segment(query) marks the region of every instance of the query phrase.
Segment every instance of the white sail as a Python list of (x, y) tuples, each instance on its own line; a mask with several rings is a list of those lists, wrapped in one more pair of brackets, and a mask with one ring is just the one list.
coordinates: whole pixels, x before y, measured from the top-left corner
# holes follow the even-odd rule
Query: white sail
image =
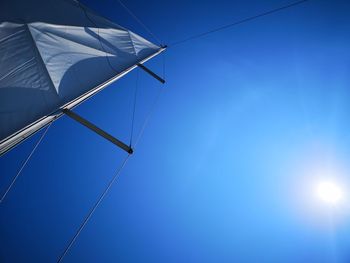
[(156, 45), (120, 26), (113, 23), (89, 10), (78, 2), (73, 0), (34, 0), (30, 1), (14, 0), (1, 0), (0, 5), (0, 149), (0, 154), (4, 152), (48, 123), (62, 114), (60, 109), (73, 107), (111, 82), (134, 68), (136, 64), (144, 61), (159, 53), (162, 49)]

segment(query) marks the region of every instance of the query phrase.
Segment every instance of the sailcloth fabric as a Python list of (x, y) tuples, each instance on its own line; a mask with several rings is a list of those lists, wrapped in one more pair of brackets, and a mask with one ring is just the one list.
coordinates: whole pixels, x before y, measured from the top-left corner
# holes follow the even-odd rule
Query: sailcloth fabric
[(96, 14), (75, 0), (33, 0), (29, 1), (17, 0), (0, 0), (0, 7), (0, 148), (9, 138), (29, 127), (35, 122), (48, 116), (52, 116), (58, 111), (76, 99), (159, 51), (160, 47), (150, 42), (128, 30)]

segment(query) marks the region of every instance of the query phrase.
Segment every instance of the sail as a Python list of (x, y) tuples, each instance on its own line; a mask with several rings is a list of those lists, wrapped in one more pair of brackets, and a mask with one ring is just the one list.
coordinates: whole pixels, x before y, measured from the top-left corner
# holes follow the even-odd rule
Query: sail
[(29, 1), (15, 0), (1, 0), (0, 5), (0, 133), (0, 154), (12, 147), (42, 127), (62, 114), (61, 109), (73, 107), (111, 82), (134, 68), (137, 63), (142, 63), (160, 52), (161, 48), (138, 35), (96, 14), (75, 0), (33, 0)]

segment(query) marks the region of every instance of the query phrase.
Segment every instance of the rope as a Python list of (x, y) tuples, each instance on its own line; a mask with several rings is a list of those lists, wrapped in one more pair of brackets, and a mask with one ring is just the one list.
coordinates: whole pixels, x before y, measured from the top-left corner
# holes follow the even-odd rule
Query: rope
[(34, 153), (37, 148), (45, 136), (50, 127), (52, 123), (52, 121), (46, 128), (34, 146), (34, 147), (30, 153), (25, 160), (10, 184), (3, 195), (2, 196), (0, 200), (0, 202), (1, 204), (9, 192), (10, 191), (25, 167)]
[(130, 147), (131, 147), (133, 139), (134, 133), (134, 125), (135, 119), (136, 107), (137, 99), (139, 78), (139, 71), (137, 68), (136, 73), (136, 85), (134, 93), (133, 104), (132, 118), (131, 127), (130, 143)]
[[(57, 263), (58, 263), (62, 262), (64, 258), (72, 247), (82, 231), (89, 221), (95, 212), (98, 207), (104, 199), (107, 194), (124, 167), (129, 159), (131, 155), (129, 154), (124, 160), (121, 165), (117, 170), (114, 176), (110, 181), (105, 189), (99, 198), (89, 212), (82, 223), (73, 237), (57, 261)], [(158, 101), (161, 94), (162, 88), (160, 88), (147, 115), (145, 119), (140, 132), (138, 135), (136, 140), (134, 144), (134, 148), (138, 144), (142, 136), (151, 116), (153, 113), (156, 105)]]
[(265, 16), (284, 10), (304, 3), (310, 1), (308, 0), (302, 0), (300, 1), (294, 2), (281, 7), (276, 8), (247, 18), (228, 24), (208, 31), (201, 33), (193, 35), (182, 40), (177, 41), (169, 45), (169, 47), (172, 47), (183, 43), (192, 40), (220, 31), (227, 29), (231, 27), (251, 21), (261, 17)]
[[(107, 194), (117, 178), (120, 173), (125, 166), (131, 155), (129, 154), (124, 160), (120, 167), (117, 169), (116, 173), (107, 186), (99, 198), (85, 218), (84, 220), (71, 240), (59, 258), (57, 262), (58, 263), (62, 262), (64, 258), (71, 248), (82, 231), (91, 218), (94, 213)], [(148, 123), (150, 118), (154, 111), (156, 105), (158, 101), (161, 94), (162, 88), (160, 88), (155, 99), (154, 100), (152, 105), (145, 119), (140, 132), (139, 133), (135, 142), (134, 147), (136, 147), (140, 140)]]
[(87, 215), (75, 234), (63, 252), (58, 259), (57, 262), (58, 263), (62, 262), (64, 258), (77, 239), (84, 228), (89, 221), (96, 210), (107, 194), (122, 170), (125, 166), (131, 155), (129, 154), (124, 160), (120, 166), (117, 169), (115, 174), (110, 181), (99, 198), (93, 206)]
[(159, 44), (157, 45), (161, 46), (162, 41), (159, 40), (159, 37), (158, 39), (147, 26), (132, 12), (121, 0), (117, 0), (122, 7), (139, 23), (154, 39)]
[(86, 10), (78, 0), (77, 2), (78, 4), (81, 9), (83, 10), (84, 14), (89, 21), (93, 24), (96, 29), (97, 27), (97, 34), (99, 43), (101, 47), (101, 52), (102, 50), (105, 54), (106, 59), (109, 65), (112, 70), (113, 71), (118, 73), (118, 70), (113, 67), (112, 63), (111, 63), (108, 54), (107, 56), (107, 52), (104, 47), (102, 43), (100, 33), (100, 29), (93, 19), (89, 16)]
[(141, 129), (134, 144), (134, 150), (142, 137), (146, 127), (155, 109), (158, 102), (163, 89), (164, 88), (160, 88), (153, 102), (149, 111), (146, 116), (145, 120), (144, 121)]
[[(65, 257), (81, 233), (84, 228), (90, 220), (94, 213), (106, 196), (117, 178), (125, 166), (131, 155), (129, 154), (118, 168), (115, 174), (110, 181), (107, 186), (104, 190), (101, 195), (90, 210), (74, 235), (56, 262), (58, 263), (62, 262)], [(160, 89), (146, 117), (141, 129), (140, 133), (139, 133), (135, 142), (135, 148), (141, 138), (158, 101), (161, 93), (162, 89)], [(134, 130), (134, 126), (136, 109), (137, 93), (138, 93), (139, 72), (137, 71), (136, 85), (134, 95), (134, 101), (132, 117), (130, 147), (133, 139)], [(142, 25), (143, 25), (146, 30), (160, 43), (158, 40), (147, 28), (122, 2), (118, 0), (119, 3)], [(165, 76), (165, 57), (163, 60), (163, 76)], [(84, 8), (83, 10), (85, 14), (89, 20), (93, 23), (93, 22), (88, 16)], [(100, 35), (98, 39), (100, 40)], [(103, 49), (101, 41), (100, 42)]]
[[(140, 131), (135, 142), (134, 147), (135, 149), (137, 145), (142, 137), (146, 127), (147, 127), (149, 121), (158, 103), (160, 97), (164, 88), (160, 87), (154, 100), (145, 118)], [(163, 65), (163, 79), (166, 79), (166, 59), (165, 52), (163, 52), (163, 61), (162, 59)]]
[(162, 52), (162, 56), (163, 60), (162, 59), (163, 65), (163, 78), (165, 81), (166, 77), (166, 50)]

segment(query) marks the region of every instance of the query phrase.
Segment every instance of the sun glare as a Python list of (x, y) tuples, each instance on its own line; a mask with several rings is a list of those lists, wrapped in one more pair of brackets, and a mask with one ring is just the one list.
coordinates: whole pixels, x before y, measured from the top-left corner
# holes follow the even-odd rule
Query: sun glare
[(334, 206), (338, 204), (343, 200), (344, 196), (344, 192), (340, 185), (337, 183), (333, 181), (322, 181), (317, 184), (316, 189), (316, 195), (319, 200), (328, 205), (330, 205)]

